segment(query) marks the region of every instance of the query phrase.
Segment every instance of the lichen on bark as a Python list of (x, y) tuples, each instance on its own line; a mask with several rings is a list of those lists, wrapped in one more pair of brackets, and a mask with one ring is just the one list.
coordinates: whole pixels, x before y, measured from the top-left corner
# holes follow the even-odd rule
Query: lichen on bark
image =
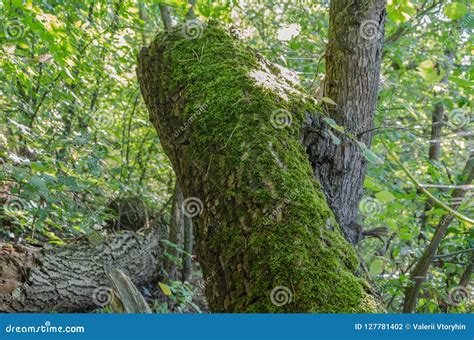
[[(376, 300), (368, 291), (368, 283), (357, 275), (359, 264), (353, 248), (343, 237), (317, 181), (313, 179), (312, 170), (301, 142), (301, 128), (309, 112), (316, 114), (317, 107), (285, 70), (269, 62), (218, 25), (210, 22), (196, 39), (189, 39), (179, 26), (159, 35), (149, 47), (143, 49), (139, 56), (138, 77), (151, 120), (158, 132), (165, 151), (170, 158), (186, 198), (195, 197), (204, 203), (201, 213), (193, 218), (198, 256), (207, 282), (206, 293), (211, 309), (217, 312), (376, 312), (379, 308)], [(281, 306), (272, 302), (271, 293), (274, 287), (286, 286), (292, 300)]]

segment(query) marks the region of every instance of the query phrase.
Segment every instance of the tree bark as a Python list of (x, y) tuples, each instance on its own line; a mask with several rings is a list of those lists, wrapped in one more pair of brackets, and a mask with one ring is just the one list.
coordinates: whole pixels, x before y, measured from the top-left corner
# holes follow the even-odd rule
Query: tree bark
[(183, 267), (182, 282), (188, 281), (191, 277), (192, 273), (192, 262), (193, 240), (193, 229), (192, 220), (190, 217), (184, 216), (184, 240), (183, 244), (184, 250), (182, 258)]
[(98, 240), (93, 243), (85, 242), (47, 250), (30, 246), (0, 244), (0, 312), (9, 313), (86, 312), (106, 304), (112, 299), (111, 290), (112, 284), (107, 275), (112, 268), (119, 269), (128, 275), (136, 286), (140, 287), (156, 280), (160, 273), (162, 252), (158, 235), (152, 232), (146, 235), (138, 235), (131, 232), (124, 232), (117, 235)]
[(168, 258), (166, 256), (164, 267), (170, 280), (177, 280), (178, 276), (178, 264), (181, 259), (181, 254), (177, 247), (183, 246), (184, 220), (184, 216), (182, 208), (183, 200), (183, 194), (181, 189), (179, 183), (176, 183), (173, 195), (173, 199), (171, 211), (170, 228), (168, 240), (174, 245), (167, 247)]
[[(369, 147), (371, 143), (373, 124), (378, 92), (383, 45), (386, 0), (362, 0), (332, 0), (330, 7), (329, 36), (326, 54), (326, 75), (323, 92), (325, 96), (336, 102), (337, 106), (328, 105), (327, 109), (331, 118)], [(305, 127), (304, 142), (316, 178), (320, 181), (329, 204), (348, 241), (355, 243), (362, 237), (361, 228), (357, 222), (358, 205), (361, 197), (363, 183), (368, 163), (363, 157), (359, 146), (351, 139), (339, 136), (342, 141), (340, 145), (333, 144), (319, 118), (313, 116), (308, 121)]]
[(165, 29), (169, 29), (174, 25), (170, 10), (168, 6), (162, 3), (160, 3), (159, 6), (163, 23)]
[(429, 151), (429, 160), (439, 160), (441, 153), (441, 140), (442, 130), (444, 123), (444, 107), (442, 102), (438, 102), (434, 104), (434, 109), (432, 115), (431, 133), (431, 137)]
[(270, 63), (213, 23), (197, 28), (192, 35), (180, 26), (159, 35), (151, 45), (141, 51), (137, 70), (142, 92), (152, 122), (159, 134), (164, 149), (170, 159), (183, 191), (187, 211), (193, 218), (197, 254), (207, 282), (206, 293), (211, 309), (215, 312), (372, 312), (381, 310), (366, 281), (359, 273), (359, 264), (353, 248), (344, 238), (325, 199), (318, 182), (314, 178), (301, 141), (301, 128), (308, 114), (316, 114), (318, 109), (311, 98), (304, 95), (296, 81), (284, 70)]

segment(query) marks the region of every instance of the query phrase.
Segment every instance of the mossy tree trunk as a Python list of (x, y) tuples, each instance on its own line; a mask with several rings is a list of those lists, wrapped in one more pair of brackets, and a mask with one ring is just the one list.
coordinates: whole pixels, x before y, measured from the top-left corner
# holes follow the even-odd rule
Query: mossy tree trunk
[(143, 49), (139, 57), (138, 77), (151, 120), (159, 134), (164, 149), (171, 161), (184, 194), (184, 207), (193, 218), (197, 254), (207, 282), (206, 294), (213, 312), (374, 312), (380, 310), (366, 281), (358, 274), (359, 264), (353, 248), (344, 238), (318, 182), (314, 180), (312, 170), (301, 142), (301, 128), (309, 115), (317, 115), (318, 109), (286, 71), (270, 63), (213, 23), (191, 36), (185, 27), (177, 27), (159, 35), (149, 48)]
[[(385, 8), (386, 0), (366, 0), (362, 1), (344, 0), (331, 0), (328, 44), (326, 52), (326, 77), (323, 83), (323, 94), (336, 102), (338, 106), (328, 105), (327, 109), (330, 117), (368, 147), (371, 143), (375, 109), (376, 107), (384, 38)], [(346, 237), (350, 242), (355, 243), (362, 238), (361, 228), (357, 221), (358, 206), (361, 196), (367, 163), (357, 143), (352, 139), (339, 135), (342, 142), (338, 145), (334, 144), (325, 131), (327, 129), (316, 116), (304, 127), (304, 140), (315, 176), (321, 183), (329, 204)]]

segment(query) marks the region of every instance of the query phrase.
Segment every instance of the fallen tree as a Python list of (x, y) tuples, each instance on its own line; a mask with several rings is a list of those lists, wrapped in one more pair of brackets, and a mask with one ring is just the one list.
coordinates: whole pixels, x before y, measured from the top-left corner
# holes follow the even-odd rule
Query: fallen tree
[(33, 313), (48, 312), (85, 312), (109, 304), (113, 298), (112, 291), (112, 284), (107, 274), (113, 269), (119, 269), (129, 277), (136, 286), (140, 287), (150, 283), (156, 281), (160, 273), (162, 252), (159, 235), (155, 232), (149, 232), (145, 234), (138, 234), (128, 231), (116, 235), (84, 241), (75, 244), (47, 249), (24, 245), (14, 245), (0, 244), (0, 312), (9, 313), (29, 312)]
[(160, 34), (150, 46), (142, 50), (139, 57), (138, 77), (151, 120), (159, 134), (164, 149), (171, 161), (184, 195), (185, 210), (193, 217), (198, 257), (207, 283), (206, 294), (213, 312), (376, 312), (382, 309), (370, 291), (370, 286), (359, 271), (359, 264), (353, 248), (345, 239), (327, 203), (319, 182), (313, 179), (312, 170), (301, 142), (301, 129), (309, 114), (317, 117), (319, 109), (285, 70), (267, 61), (216, 24), (205, 26), (195, 25), (192, 32), (186, 24)]

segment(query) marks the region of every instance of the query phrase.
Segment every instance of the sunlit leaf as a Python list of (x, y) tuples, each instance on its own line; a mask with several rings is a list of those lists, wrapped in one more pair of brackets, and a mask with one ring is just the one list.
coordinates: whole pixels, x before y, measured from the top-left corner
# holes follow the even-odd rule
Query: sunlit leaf
[(328, 97), (322, 97), (321, 99), (322, 101), (332, 105), (337, 105), (335, 101)]
[(170, 288), (167, 284), (160, 282), (159, 281), (159, 286), (163, 293), (167, 296), (171, 296), (172, 294), (172, 292)]
[(370, 265), (370, 269), (369, 271), (372, 276), (379, 275), (383, 272), (384, 265), (384, 261), (380, 259), (375, 259)]
[(444, 14), (449, 18), (453, 20), (458, 20), (464, 17), (468, 12), (468, 8), (463, 3), (457, 2), (451, 2), (453, 3), (446, 4), (444, 8)]
[(395, 196), (389, 191), (381, 191), (376, 194), (375, 195), (376, 198), (382, 202), (387, 203), (389, 203), (395, 199)]

